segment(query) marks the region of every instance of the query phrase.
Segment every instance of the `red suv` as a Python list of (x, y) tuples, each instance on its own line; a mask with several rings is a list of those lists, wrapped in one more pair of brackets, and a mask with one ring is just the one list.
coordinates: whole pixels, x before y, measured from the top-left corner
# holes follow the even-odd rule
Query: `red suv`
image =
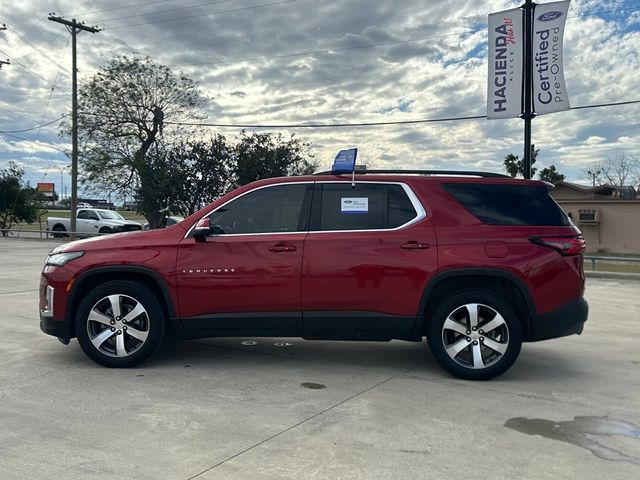
[(154, 354), (168, 332), (185, 338), (235, 336), (301, 337), (305, 339), (387, 341), (394, 339), (421, 341), (425, 336), (436, 359), (450, 374), (467, 379), (488, 379), (504, 373), (514, 362), (524, 341), (535, 341), (581, 333), (589, 309), (584, 299), (583, 239), (579, 231), (548, 194), (548, 183), (518, 180), (496, 174), (471, 172), (379, 171), (354, 175), (325, 174), (263, 180), (239, 188), (176, 225), (162, 230), (118, 234), (68, 243), (51, 251), (42, 274), (40, 293), (41, 329), (66, 343), (75, 336), (90, 359), (109, 367), (132, 367)]

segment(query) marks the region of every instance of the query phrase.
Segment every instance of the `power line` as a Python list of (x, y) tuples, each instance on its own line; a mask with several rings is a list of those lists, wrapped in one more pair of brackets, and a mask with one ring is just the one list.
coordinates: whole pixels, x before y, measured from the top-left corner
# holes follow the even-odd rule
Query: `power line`
[(21, 133), (36, 130), (41, 128), (52, 124), (58, 121), (64, 119), (65, 115), (60, 116), (60, 117), (48, 122), (28, 128), (24, 129), (14, 130), (0, 130), (0, 133)]
[(25, 115), (24, 112), (18, 112), (10, 110), (6, 108), (0, 106), (0, 110), (2, 110), (17, 116), (21, 117), (33, 122), (37, 122), (39, 120), (36, 120)]
[[(340, 128), (363, 127), (386, 126), (420, 124), (486, 119), (487, 115), (475, 115), (473, 116), (445, 117), (429, 119), (424, 119), (393, 121), (368, 122), (346, 123), (320, 123), (298, 124), (229, 124), (207, 123), (183, 122), (174, 122), (168, 121), (163, 123), (170, 125), (227, 128), (271, 129), (300, 128)], [(640, 103), (640, 100), (627, 101), (595, 104), (573, 107), (569, 110), (578, 110), (585, 109), (627, 105)], [(84, 115), (103, 117), (108, 117), (108, 115), (88, 112), (78, 112)]]
[[(58, 90), (66, 95), (71, 96), (71, 94), (62, 89), (58, 87), (54, 84), (32, 70), (24, 64), (14, 58), (9, 58), (9, 60), (11, 60), (25, 69), (35, 76), (49, 85), (53, 88), (57, 89)], [(0, 51), (3, 55), (7, 56), (7, 54), (1, 50)]]
[[(154, 12), (140, 13), (135, 16), (142, 16), (157, 15), (169, 13), (177, 11), (185, 10), (202, 7), (202, 6), (215, 5), (230, 2), (234, 0), (214, 0), (195, 5), (178, 7), (170, 9), (159, 10)], [(124, 19), (130, 19), (132, 15), (127, 15), (125, 16), (115, 17), (107, 19), (101, 20), (96, 21), (95, 23), (104, 23)]]
[(43, 50), (35, 45), (30, 41), (13, 28), (11, 26), (7, 26), (7, 29), (10, 31), (25, 43), (43, 56), (58, 67), (59, 70), (63, 67), (58, 62), (50, 57), (48, 53)]
[(170, 22), (199, 17), (228, 14), (242, 11), (258, 9), (266, 7), (283, 5), (302, 1), (300, 0), (282, 0), (276, 2), (260, 4), (251, 6), (208, 13), (195, 14), (186, 16), (143, 22), (136, 23), (117, 26), (116, 27), (104, 28), (104, 30), (110, 30), (110, 31), (119, 29), (145, 25)]
[(127, 5), (105, 9), (100, 10), (88, 11), (73, 14), (76, 16), (84, 16), (99, 13), (103, 13), (107, 12), (132, 8), (138, 8), (144, 6), (163, 3), (169, 3), (175, 0), (156, 0), (151, 2), (143, 3), (138, 3), (131, 5)]
[(6, 136), (30, 143), (43, 147), (49, 148), (53, 150), (55, 150), (64, 154), (66, 154), (69, 152), (54, 146), (50, 144), (42, 142), (33, 141), (18, 135), (7, 133), (2, 133), (3, 136)]
[(431, 123), (470, 120), (486, 118), (486, 115), (478, 116), (452, 117), (447, 117), (431, 119), (425, 119), (398, 121), (374, 122), (343, 123), (327, 124), (271, 124), (260, 125), (254, 124), (223, 124), (201, 123), (179, 122), (165, 122), (166, 124), (186, 126), (197, 126), (208, 127), (231, 128), (273, 129), (288, 128), (340, 128), (359, 127), (382, 126)]

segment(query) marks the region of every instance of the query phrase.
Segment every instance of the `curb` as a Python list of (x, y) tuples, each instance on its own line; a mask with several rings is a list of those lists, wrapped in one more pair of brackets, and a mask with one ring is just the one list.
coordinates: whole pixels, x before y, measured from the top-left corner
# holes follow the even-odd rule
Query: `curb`
[(587, 278), (615, 279), (624, 280), (631, 280), (640, 281), (640, 274), (636, 273), (613, 272), (599, 271), (584, 271)]

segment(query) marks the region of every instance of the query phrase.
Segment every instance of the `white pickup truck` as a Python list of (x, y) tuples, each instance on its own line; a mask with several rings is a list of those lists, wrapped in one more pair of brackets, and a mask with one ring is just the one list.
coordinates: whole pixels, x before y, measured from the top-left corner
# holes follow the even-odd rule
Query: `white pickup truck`
[[(77, 210), (76, 223), (77, 236), (82, 237), (97, 234), (104, 234), (142, 230), (142, 224), (128, 220), (118, 213), (110, 210), (81, 208)], [(70, 218), (48, 217), (47, 222), (48, 230), (57, 238), (66, 236), (66, 232), (70, 232)]]

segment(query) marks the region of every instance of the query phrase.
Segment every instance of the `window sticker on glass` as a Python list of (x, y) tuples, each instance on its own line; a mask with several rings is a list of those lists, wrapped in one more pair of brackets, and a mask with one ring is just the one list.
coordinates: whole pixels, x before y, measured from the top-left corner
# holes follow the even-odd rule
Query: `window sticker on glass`
[(346, 214), (366, 214), (369, 212), (368, 197), (353, 198), (349, 198), (341, 197), (341, 213)]

